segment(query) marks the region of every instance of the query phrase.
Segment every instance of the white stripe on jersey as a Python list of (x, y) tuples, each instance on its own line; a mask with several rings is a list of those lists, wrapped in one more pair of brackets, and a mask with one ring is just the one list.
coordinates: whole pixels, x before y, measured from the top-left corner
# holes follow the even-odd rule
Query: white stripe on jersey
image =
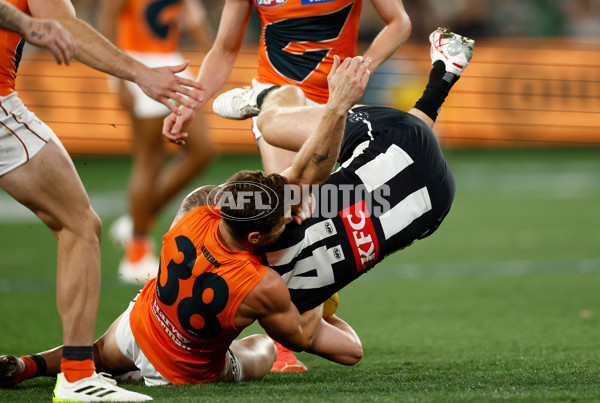
[(364, 150), (369, 146), (370, 142), (369, 141), (365, 141), (356, 146), (353, 152), (351, 157), (342, 164), (340, 166), (335, 172), (337, 172), (344, 168), (348, 167), (356, 157), (363, 153)]
[(337, 231), (331, 219), (328, 219), (322, 222), (318, 222), (306, 229), (304, 238), (298, 243), (287, 248), (276, 251), (266, 253), (266, 256), (269, 266), (279, 266), (289, 264), (300, 254), (302, 250), (314, 243), (332, 236), (337, 235)]
[(386, 239), (390, 238), (405, 228), (418, 218), (433, 208), (431, 202), (426, 186), (411, 194), (380, 217), (380, 222)]
[(366, 189), (370, 192), (384, 184), (414, 162), (408, 154), (394, 143), (387, 149), (385, 153), (379, 155), (369, 162), (358, 168), (355, 172), (365, 185)]

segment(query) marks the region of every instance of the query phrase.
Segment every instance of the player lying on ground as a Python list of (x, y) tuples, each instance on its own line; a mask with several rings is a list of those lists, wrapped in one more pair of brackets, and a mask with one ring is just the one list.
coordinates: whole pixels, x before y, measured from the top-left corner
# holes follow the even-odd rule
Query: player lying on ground
[[(323, 188), (330, 184), (339, 192), (346, 188), (351, 197), (341, 196), (338, 201), (360, 199), (336, 207), (332, 219), (316, 215), (299, 225), (289, 224), (277, 242), (269, 246), (256, 248), (255, 252), (280, 272), (288, 284), (294, 302), (303, 313), (321, 303), (333, 293), (363, 273), (386, 255), (434, 232), (448, 212), (454, 195), (453, 174), (444, 159), (431, 127), (448, 92), (471, 58), (473, 42), (440, 29), (431, 35), (433, 67), (428, 85), (422, 97), (409, 113), (378, 107), (357, 107), (348, 112), (340, 155), (342, 167), (328, 178)], [(360, 343), (345, 323), (337, 328), (338, 334), (332, 338), (324, 338), (325, 331), (335, 330), (330, 323), (321, 323), (309, 350), (337, 362), (347, 359), (349, 364), (359, 358), (355, 349)], [(301, 104), (302, 95), (289, 86), (273, 91), (265, 98), (259, 119), (268, 133), (269, 115), (280, 113), (306, 113), (327, 119), (326, 107), (304, 107), (289, 109), (272, 109), (286, 98), (285, 106)], [(132, 356), (113, 339), (123, 332), (113, 328), (126, 326), (117, 320), (97, 344), (102, 358), (110, 371), (118, 373), (131, 368), (134, 360), (129, 358), (127, 369), (110, 367), (112, 357)], [(33, 356), (37, 362), (48, 365), (48, 369), (30, 365), (23, 370), (27, 358), (4, 357), (18, 363), (20, 368), (14, 375), (16, 381), (51, 372), (55, 364), (52, 351)], [(187, 197), (178, 216), (203, 203), (211, 188), (203, 187)], [(161, 342), (155, 342), (154, 348), (141, 349), (148, 353), (157, 354), (156, 347), (165, 355), (181, 349), (176, 341), (159, 334)], [(246, 374), (246, 368), (270, 362), (259, 354), (253, 358), (242, 361), (242, 374)], [(136, 362), (148, 384), (154, 381), (148, 371), (149, 358)], [(269, 350), (269, 344), (263, 336), (257, 335), (231, 344), (231, 351), (237, 343), (264, 341), (264, 350)], [(337, 152), (314, 155), (317, 160), (335, 160)], [(279, 140), (289, 146), (296, 140), (287, 135)], [(451, 44), (458, 52), (449, 57), (444, 56)], [(178, 261), (181, 266), (186, 262), (186, 249), (182, 244), (183, 257)], [(346, 336), (347, 346), (339, 345), (338, 335)], [(145, 304), (146, 314), (152, 316), (152, 305)], [(380, 188), (382, 199), (368, 196), (376, 193)], [(191, 251), (207, 257), (205, 252), (196, 249)], [(230, 375), (215, 380), (232, 379)], [(211, 253), (209, 259), (220, 260)], [(350, 350), (335, 351), (346, 346)], [(317, 350), (314, 343), (323, 343)], [(386, 187), (390, 188), (389, 194), (382, 190)], [(167, 235), (168, 243), (174, 234)]]
[[(276, 240), (292, 217), (284, 212), (284, 203), (272, 204), (267, 215), (261, 215), (254, 199), (240, 206), (215, 207), (215, 193), (210, 195), (199, 190), (185, 199), (169, 231), (164, 238), (158, 277), (148, 282), (136, 299), (96, 343), (96, 364), (102, 371), (117, 374), (139, 369), (147, 384), (154, 385), (260, 379), (268, 373), (276, 357), (273, 341), (267, 335), (256, 335), (240, 340), (234, 340), (244, 328), (257, 321), (273, 339), (296, 351), (307, 350), (319, 355), (324, 347), (329, 355), (339, 351), (347, 355), (353, 351), (337, 333), (341, 330), (322, 320), (322, 307), (306, 312), (301, 316), (291, 301), (285, 282), (276, 272), (261, 263), (253, 251)], [(360, 98), (368, 82), (370, 61), (359, 57), (340, 62), (338, 57), (329, 77), (331, 97), (326, 107), (329, 112), (310, 137), (287, 173), (266, 175), (259, 171), (242, 171), (225, 184), (220, 193), (236, 200), (249, 190), (260, 199), (261, 206), (269, 204), (269, 197), (274, 196), (283, 201), (285, 185), (289, 183), (307, 184), (322, 183), (334, 166), (336, 160), (322, 160), (313, 156), (326, 155), (328, 150), (339, 149), (346, 113)], [(57, 373), (61, 352), (61, 348), (21, 359), (6, 355), (0, 359), (0, 376), (5, 384), (13, 384), (31, 376)], [(351, 331), (344, 333), (350, 345), (360, 345), (355, 334)], [(346, 330), (346, 324), (334, 318), (328, 321)], [(256, 183), (254, 189), (247, 183)]]

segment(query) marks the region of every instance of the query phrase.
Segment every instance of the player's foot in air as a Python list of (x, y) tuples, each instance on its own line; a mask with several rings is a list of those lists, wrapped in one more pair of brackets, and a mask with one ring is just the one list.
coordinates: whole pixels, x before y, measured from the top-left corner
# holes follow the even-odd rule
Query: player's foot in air
[(460, 76), (473, 56), (474, 40), (451, 32), (446, 28), (439, 28), (431, 33), (429, 37), (431, 44), (430, 57), (431, 55), (432, 65), (439, 60), (443, 61), (447, 72)]
[(154, 252), (154, 248), (151, 240), (145, 237), (133, 237), (129, 243), (125, 247), (125, 255), (120, 262), (118, 271), (119, 279), (125, 283), (137, 285), (144, 285), (150, 279), (155, 277), (158, 273), (159, 261)]
[(115, 381), (101, 374), (94, 373), (91, 377), (84, 378), (72, 383), (67, 381), (63, 373), (59, 373), (53, 395), (53, 402), (132, 402), (149, 401), (153, 399), (150, 396), (127, 390), (117, 386)]
[(213, 109), (216, 114), (222, 117), (230, 119), (240, 120), (255, 116), (260, 112), (257, 101), (258, 95), (261, 91), (261, 90), (250, 87), (245, 87), (243, 88), (236, 88), (221, 94), (215, 100), (213, 104)]
[(272, 367), (270, 371), (273, 372), (306, 372), (307, 368), (304, 364), (297, 359), (292, 351), (283, 346), (279, 342), (274, 341), (276, 347), (278, 352), (278, 356)]
[(0, 358), (0, 388), (9, 388), (14, 386), (19, 383), (17, 378), (24, 370), (25, 365), (18, 357), (11, 355), (2, 355)]

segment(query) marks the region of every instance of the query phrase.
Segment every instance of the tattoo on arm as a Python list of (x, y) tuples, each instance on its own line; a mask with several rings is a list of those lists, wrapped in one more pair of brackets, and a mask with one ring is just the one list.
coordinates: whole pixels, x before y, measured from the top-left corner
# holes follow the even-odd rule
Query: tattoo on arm
[(332, 157), (332, 156), (329, 155), (329, 147), (324, 155), (323, 155), (316, 153), (313, 154), (312, 161), (314, 164), (318, 165), (322, 162)]
[(216, 186), (208, 185), (210, 186), (205, 186), (198, 189), (186, 197), (183, 202), (177, 214), (178, 216), (186, 214), (195, 208), (199, 206), (205, 206), (214, 204), (213, 198), (215, 191), (212, 195), (211, 192)]
[(19, 10), (13, 6), (1, 0), (0, 5), (0, 28), (8, 30), (14, 32), (19, 33), (20, 31), (21, 20), (22, 16)]

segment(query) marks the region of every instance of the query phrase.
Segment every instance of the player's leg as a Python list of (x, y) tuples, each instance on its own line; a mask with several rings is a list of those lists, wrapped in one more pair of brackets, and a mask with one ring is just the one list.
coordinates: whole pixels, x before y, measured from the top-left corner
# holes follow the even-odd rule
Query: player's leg
[[(240, 119), (257, 116), (255, 124), (261, 135), (260, 140), (264, 139), (269, 144), (280, 149), (298, 151), (310, 134), (317, 128), (324, 106), (316, 105), (307, 106), (307, 100), (302, 91), (297, 87), (289, 85), (279, 87), (271, 87), (262, 90), (249, 87), (245, 88), (237, 88), (219, 95), (213, 104), (213, 109), (218, 115), (229, 118)], [(270, 161), (276, 159), (276, 154), (272, 157), (267, 155), (267, 166), (271, 168)], [(263, 150), (261, 142), (258, 143), (262, 154)], [(285, 169), (292, 164), (290, 159), (290, 164), (282, 168)], [(271, 151), (267, 148), (266, 154)]]
[(277, 356), (277, 351), (271, 338), (265, 335), (259, 334), (255, 334), (232, 342), (230, 349), (238, 359), (241, 367), (241, 373), (238, 380), (243, 381), (256, 380), (261, 379), (268, 374)]
[(262, 136), (257, 140), (257, 144), (260, 153), (263, 170), (266, 174), (276, 173), (280, 173), (291, 166), (296, 155), (296, 151), (291, 151), (271, 145)]
[[(70, 359), (66, 370), (72, 379), (77, 378), (77, 373), (93, 373), (92, 349), (100, 289), (100, 242), (101, 224), (99, 218), (92, 209), (87, 196), (73, 164), (66, 152), (56, 137), (52, 137), (44, 148), (25, 164), (0, 177), (0, 186), (18, 201), (30, 209), (48, 226), (58, 239), (57, 268), (57, 308), (63, 324), (63, 342), (68, 347), (88, 346), (82, 351), (69, 352), (77, 362), (74, 366)], [(89, 361), (86, 369), (80, 361)], [(69, 367), (78, 367), (71, 373)], [(87, 360), (78, 359), (87, 355)]]
[[(38, 353), (20, 357), (16, 357), (11, 355), (4, 355), (0, 357), (0, 386), (5, 387), (10, 387), (29, 379), (42, 376), (55, 376), (59, 374), (61, 370), (61, 361), (63, 353), (63, 345), (53, 349)], [(116, 340), (116, 329), (122, 316), (122, 314), (94, 344), (94, 362), (97, 371), (115, 375), (121, 374), (130, 371), (136, 370), (135, 364), (121, 353)]]
[(73, 164), (64, 148), (56, 136), (52, 136), (46, 145), (25, 164), (0, 177), (0, 186), (18, 201), (30, 209), (48, 226), (58, 239), (57, 264), (57, 309), (62, 322), (64, 346), (59, 370), (54, 362), (53, 372), (60, 370), (53, 396), (53, 400), (82, 400), (80, 389), (103, 388), (110, 392), (104, 397), (99, 397), (98, 401), (108, 400), (108, 394), (122, 400), (141, 401), (152, 400), (149, 396), (130, 392), (118, 387), (96, 373), (93, 361), (93, 341), (100, 291), (100, 252), (99, 248), (101, 228), (100, 220), (91, 207), (86, 193)]
[(128, 185), (129, 206), (128, 210), (132, 221), (132, 232), (122, 237), (129, 240), (125, 243), (125, 255), (119, 266), (119, 275), (123, 281), (131, 283), (142, 282), (156, 273), (158, 264), (149, 235), (151, 231), (154, 220), (155, 189), (160, 170), (165, 160), (165, 151), (161, 131), (162, 117), (141, 118), (131, 115), (132, 120), (134, 137), (133, 148), (133, 162)]
[[(298, 151), (310, 135), (317, 127), (324, 109), (323, 105), (307, 105), (307, 100), (303, 93), (298, 87), (285, 85), (266, 94), (260, 108), (260, 113), (257, 118), (256, 125), (262, 134), (262, 138), (272, 146), (282, 149), (294, 151)], [(291, 162), (285, 168), (291, 166)]]
[(432, 60), (432, 67), (427, 86), (422, 96), (409, 113), (423, 120), (428, 126), (432, 128), (442, 105), (448, 95), (451, 88), (458, 80), (471, 59), (473, 52), (474, 41), (470, 39), (451, 32), (444, 28), (439, 28), (431, 34), (429, 38), (431, 45), (430, 55)]
[(323, 319), (314, 336), (312, 345), (306, 351), (323, 357), (334, 362), (345, 365), (353, 365), (359, 362), (363, 355), (362, 345), (359, 337), (350, 325), (335, 315), (333, 315), (326, 319)]
[(180, 147), (179, 153), (172, 158), (172, 159), (161, 171), (156, 184), (154, 200), (154, 213), (155, 215), (179, 192), (207, 167), (214, 157), (216, 153), (213, 143), (207, 135), (206, 125), (203, 118), (202, 114), (198, 114), (190, 123), (186, 129), (189, 134), (184, 147)]

